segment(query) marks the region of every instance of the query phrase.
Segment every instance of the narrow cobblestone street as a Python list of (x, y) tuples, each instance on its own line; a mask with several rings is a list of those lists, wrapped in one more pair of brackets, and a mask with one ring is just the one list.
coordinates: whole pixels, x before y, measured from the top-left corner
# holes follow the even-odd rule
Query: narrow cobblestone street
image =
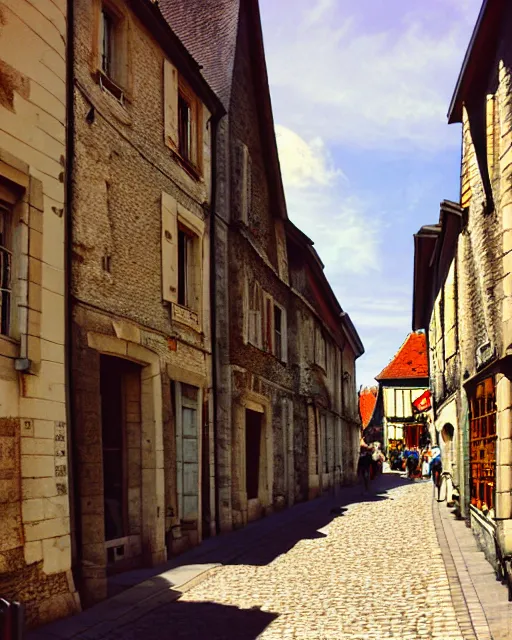
[(264, 559), (274, 555), (267, 545), (251, 550), (235, 564), (218, 568), (197, 586), (189, 590), (176, 602), (165, 605), (109, 635), (113, 640), (158, 639), (166, 638), (253, 639), (257, 637), (266, 640), (281, 638), (314, 639), (378, 639), (382, 638), (458, 640), (463, 638), (451, 599), (448, 580), (432, 519), (432, 489), (429, 483), (404, 483), (386, 492), (381, 492), (348, 506), (313, 538), (303, 539), (269, 563), (263, 565)]

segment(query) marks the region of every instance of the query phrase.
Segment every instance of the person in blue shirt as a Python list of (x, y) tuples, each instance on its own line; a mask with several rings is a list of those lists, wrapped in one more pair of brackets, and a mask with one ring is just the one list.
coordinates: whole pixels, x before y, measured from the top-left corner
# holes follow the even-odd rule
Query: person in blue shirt
[(408, 456), (406, 464), (407, 468), (407, 474), (408, 478), (413, 478), (419, 463), (419, 452), (416, 447), (413, 447)]
[(429, 467), (429, 474), (432, 478), (434, 483), (436, 483), (436, 476), (441, 474), (442, 470), (442, 466), (441, 451), (439, 447), (434, 447), (432, 450), (432, 456)]

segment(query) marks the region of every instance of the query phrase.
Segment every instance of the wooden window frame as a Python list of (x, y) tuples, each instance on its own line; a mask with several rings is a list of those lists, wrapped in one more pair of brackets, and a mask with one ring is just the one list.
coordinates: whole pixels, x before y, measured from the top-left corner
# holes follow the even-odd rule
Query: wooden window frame
[[(182, 77), (178, 73), (178, 107), (177, 111), (178, 125), (178, 146), (177, 153), (184, 167), (192, 176), (197, 179), (201, 177), (203, 172), (203, 145), (202, 106), (199, 100), (193, 91)], [(188, 158), (181, 153), (181, 146), (179, 120), (180, 116), (179, 107), (179, 102), (180, 98), (188, 104), (190, 112), (190, 153)]]
[[(130, 65), (130, 48), (129, 35), (130, 31), (129, 18), (129, 13), (125, 6), (117, 0), (95, 0), (94, 9), (94, 21), (91, 69), (93, 76), (102, 89), (111, 95), (123, 105), (126, 100), (131, 101), (132, 87), (131, 76), (129, 71)], [(111, 69), (104, 70), (103, 59), (103, 13), (108, 15), (111, 20), (112, 37), (111, 42), (112, 49), (111, 56)]]
[(12, 306), (13, 296), (13, 269), (14, 265), (13, 242), (13, 203), (3, 200), (0, 192), (0, 230), (2, 237), (0, 240), (0, 335), (6, 337), (11, 337), (12, 326), (13, 322), (13, 310)]
[(8, 335), (0, 334), (0, 355), (12, 360), (15, 370), (35, 374), (39, 373), (41, 361), (41, 339), (42, 289), (41, 277), (43, 220), (44, 200), (42, 182), (29, 174), (29, 166), (6, 151), (1, 150), (0, 171), (0, 198), (11, 212), (11, 219), (10, 223), (12, 260), (11, 265), (11, 301), (10, 324)]
[[(272, 353), (281, 363), (287, 363), (288, 358), (287, 341), (287, 313), (284, 307), (274, 301), (273, 304), (273, 346)], [(280, 321), (281, 319), (279, 330), (277, 329), (275, 319), (276, 321), (276, 309), (278, 309), (280, 313)], [(280, 353), (277, 352), (277, 334), (280, 338)]]
[(495, 501), (496, 465), (497, 419), (496, 388), (493, 376), (491, 376), (477, 383), (470, 395), (470, 436), (469, 443), (470, 465), (470, 488), (471, 504), (480, 510), (485, 503), (489, 510), (493, 509)]
[[(200, 295), (197, 289), (200, 285), (197, 276), (197, 270), (194, 266), (194, 262), (198, 261), (198, 268), (200, 268), (200, 260), (199, 256), (200, 246), (200, 236), (178, 218), (178, 297), (177, 304), (182, 307), (199, 313), (199, 308), (195, 308), (200, 304)], [(181, 261), (179, 256), (180, 250), (180, 245), (179, 237), (182, 233), (186, 239), (186, 246), (184, 283), (185, 289), (184, 293), (185, 297), (184, 303), (179, 301), (180, 293), (179, 289)]]

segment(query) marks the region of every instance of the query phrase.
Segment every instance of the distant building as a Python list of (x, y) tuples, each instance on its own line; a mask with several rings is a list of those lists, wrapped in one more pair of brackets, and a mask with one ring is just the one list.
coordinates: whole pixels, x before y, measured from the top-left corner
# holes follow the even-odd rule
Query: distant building
[(363, 430), (368, 426), (372, 418), (377, 400), (379, 390), (379, 386), (374, 386), (370, 387), (361, 387), (359, 394), (359, 413)]
[(360, 427), (357, 412), (355, 361), (365, 351), (348, 315), (344, 313), (327, 282), (322, 265), (311, 240), (299, 231), (288, 218), (278, 158), (259, 11), (257, 0), (210, 0), (204, 3), (187, 0), (160, 0), (159, 5), (165, 17), (201, 66), (203, 74), (222, 101), (227, 114), (221, 119), (216, 138), (216, 176), (213, 225), (212, 328), (214, 359), (214, 394), (216, 398), (215, 485), (217, 530), (223, 532), (246, 525), (250, 521), (354, 479)]
[(428, 402), (420, 405), (419, 400), (428, 399), (429, 382), (426, 337), (423, 332), (414, 332), (409, 335), (391, 361), (376, 378), (379, 383), (379, 391), (374, 411), (368, 425), (370, 427), (381, 427), (381, 440), (386, 449), (395, 448), (399, 443), (408, 447), (422, 446), (428, 430), (428, 411), (430, 407)]

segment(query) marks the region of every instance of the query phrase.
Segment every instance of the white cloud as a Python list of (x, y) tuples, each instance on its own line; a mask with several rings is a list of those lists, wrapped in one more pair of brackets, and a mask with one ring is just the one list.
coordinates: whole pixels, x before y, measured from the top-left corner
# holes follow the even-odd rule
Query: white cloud
[[(435, 29), (427, 27), (427, 17), (416, 10), (398, 16), (402, 22), (400, 29), (380, 28), (353, 14), (350, 4), (319, 1), (312, 7), (304, 0), (298, 0), (294, 5), (294, 17), (286, 31), (267, 25), (266, 34), (267, 58), (276, 114), (287, 113), (286, 124), (311, 140), (318, 137), (331, 143), (337, 142), (362, 148), (418, 148), (434, 151), (459, 143), (459, 131), (446, 125), (446, 112), (469, 36), (467, 20), (453, 20), (448, 28), (441, 24)], [(466, 0), (451, 0), (462, 17), (470, 14)]]
[(335, 6), (336, 0), (318, 0), (315, 4), (306, 11), (305, 18), (305, 22), (310, 25), (321, 20), (324, 16), (331, 9)]
[(348, 182), (342, 171), (335, 167), (321, 139), (316, 138), (308, 143), (296, 133), (285, 127), (277, 125), (276, 130), (281, 168), (286, 195), (288, 213), (292, 221), (312, 239), (327, 269), (342, 273), (361, 273), (379, 270), (379, 248), (377, 235), (379, 222), (375, 217), (371, 222), (368, 218), (368, 204), (348, 191)]
[(293, 131), (281, 125), (276, 125), (275, 129), (283, 180), (288, 187), (306, 188), (315, 185), (329, 186), (335, 180), (343, 175), (341, 171), (334, 168), (330, 157), (322, 140), (317, 138), (308, 143)]

